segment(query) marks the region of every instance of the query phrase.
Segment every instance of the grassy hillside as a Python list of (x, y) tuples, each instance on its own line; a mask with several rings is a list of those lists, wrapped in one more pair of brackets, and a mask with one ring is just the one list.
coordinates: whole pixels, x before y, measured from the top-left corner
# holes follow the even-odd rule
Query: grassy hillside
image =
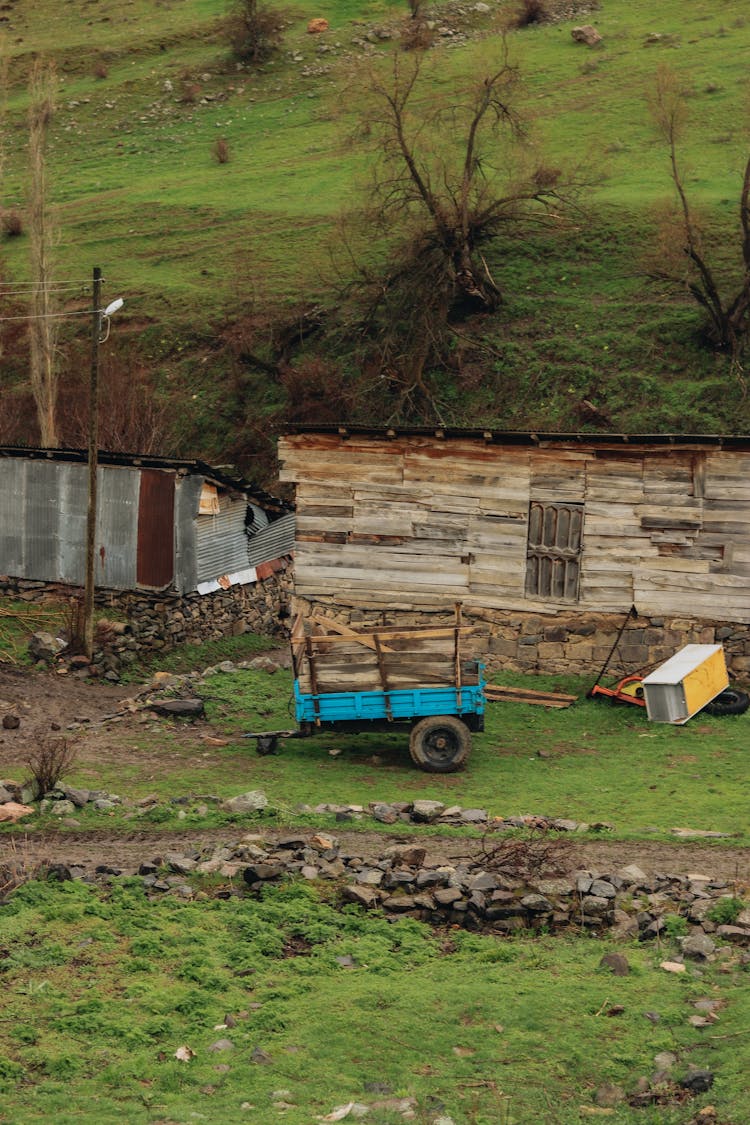
[[(246, 361), (247, 351), (275, 363), (278, 341), (302, 310), (340, 308), (339, 285), (350, 267), (341, 251), (339, 216), (362, 205), (373, 155), (367, 147), (372, 74), (388, 75), (400, 39), (390, 37), (406, 23), (406, 4), (339, 0), (325, 8), (283, 8), (286, 24), (279, 53), (261, 66), (239, 65), (229, 54), (225, 32), (226, 0), (37, 3), (11, 6), (6, 15), (4, 51), (8, 72), (3, 134), (2, 210), (24, 213), (27, 78), (34, 51), (55, 59), (61, 83), (50, 148), (50, 193), (56, 208), (58, 276), (87, 284), (94, 264), (105, 270), (107, 296), (127, 299), (107, 349), (114, 367), (136, 367), (145, 392), (164, 406), (164, 442), (171, 450), (217, 458), (249, 456), (268, 449), (268, 420), (356, 412), (359, 370), (350, 339), (338, 328), (301, 348), (335, 362), (331, 371), (287, 379)], [(658, 65), (668, 63), (689, 87), (690, 125), (681, 150), (687, 188), (718, 244), (710, 259), (738, 276), (737, 209), (747, 145), (745, 130), (750, 23), (743, 0), (664, 0), (657, 9), (645, 0), (603, 0), (598, 10), (510, 32), (509, 48), (524, 77), (523, 108), (546, 163), (582, 162), (594, 184), (566, 229), (493, 242), (486, 259), (506, 298), (497, 314), (472, 320), (464, 355), (436, 379), (444, 421), (568, 429), (608, 424), (581, 412), (581, 401), (593, 401), (617, 430), (746, 431), (750, 417), (741, 377), (702, 343), (700, 313), (685, 292), (662, 292), (645, 280), (642, 257), (654, 237), (656, 211), (672, 198), (668, 156), (651, 123), (645, 101)], [(437, 36), (425, 63), (422, 103), (447, 96), (459, 103), (467, 86), (499, 64), (501, 27), (518, 3), (494, 5), (454, 4), (430, 8)], [(0, 264), (9, 292), (29, 276), (26, 233), (2, 240)], [(64, 322), (70, 385), (85, 362), (88, 329), (84, 317)], [(8, 340), (6, 332), (0, 390), (5, 399), (26, 375), (22, 340)], [(593, 22), (604, 38), (596, 49), (572, 41), (571, 27)], [(319, 37), (306, 33), (308, 19), (322, 14), (331, 28)], [(218, 138), (226, 139), (229, 160), (219, 164), (212, 151)], [(21, 298), (8, 295), (3, 315), (23, 313)], [(35, 436), (22, 421), (0, 440)], [(373, 237), (362, 252), (375, 262), (383, 244)]]

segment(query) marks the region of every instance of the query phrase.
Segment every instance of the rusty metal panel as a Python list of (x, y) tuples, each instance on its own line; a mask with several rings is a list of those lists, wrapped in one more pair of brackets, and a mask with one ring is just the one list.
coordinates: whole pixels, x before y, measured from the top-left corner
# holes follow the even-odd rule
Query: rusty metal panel
[(0, 573), (17, 577), (25, 574), (25, 507), (26, 485), (25, 461), (14, 458), (0, 460)]
[(198, 516), (196, 522), (197, 576), (198, 583), (215, 579), (220, 576), (248, 568), (248, 538), (246, 528), (247, 503), (245, 499), (233, 499), (225, 493), (220, 496), (220, 510), (218, 515)]
[(256, 567), (265, 562), (271, 561), (292, 554), (294, 550), (295, 526), (295, 513), (290, 513), (271, 523), (251, 537), (248, 544), (248, 554), (250, 565)]
[(175, 567), (175, 542), (174, 525), (175, 503), (175, 473), (143, 468), (140, 474), (140, 486), (138, 506), (137, 539), (137, 585), (155, 588), (163, 588), (172, 584)]

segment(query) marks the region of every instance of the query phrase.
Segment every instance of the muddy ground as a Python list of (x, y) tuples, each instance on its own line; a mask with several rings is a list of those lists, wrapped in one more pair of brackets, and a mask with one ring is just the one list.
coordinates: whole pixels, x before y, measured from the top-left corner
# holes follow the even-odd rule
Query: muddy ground
[[(128, 737), (151, 726), (158, 730), (160, 722), (145, 712), (124, 713), (115, 720), (101, 721), (119, 712), (142, 690), (140, 686), (92, 683), (69, 673), (23, 671), (14, 667), (0, 666), (0, 723), (5, 714), (17, 714), (22, 722), (18, 729), (0, 729), (0, 779), (16, 774), (21, 749), (37, 736), (64, 736), (71, 724), (83, 723), (75, 738), (100, 760), (121, 754)], [(19, 823), (13, 835), (0, 836), (0, 861), (13, 853), (32, 864), (47, 859), (90, 865), (105, 864), (129, 869), (170, 851), (185, 852), (224, 842), (235, 843), (254, 829), (226, 828), (174, 833), (158, 829), (113, 833), (105, 829), (79, 832), (63, 829), (38, 832)], [(606, 873), (633, 862), (648, 873), (685, 874), (697, 872), (744, 886), (750, 883), (750, 848), (732, 848), (695, 843), (629, 842), (600, 839), (596, 840), (566, 840), (565, 866), (568, 871), (587, 867)], [(334, 834), (345, 849), (366, 859), (374, 859), (400, 836), (367, 830), (353, 830), (336, 827)], [(430, 859), (449, 861), (476, 855), (481, 847), (480, 841), (428, 835), (421, 839)], [(205, 751), (214, 737), (221, 740), (221, 732), (204, 723), (180, 728), (180, 742), (193, 740)], [(259, 831), (269, 841), (290, 831), (282, 826), (271, 828), (265, 825)], [(402, 839), (416, 841), (413, 832)]]

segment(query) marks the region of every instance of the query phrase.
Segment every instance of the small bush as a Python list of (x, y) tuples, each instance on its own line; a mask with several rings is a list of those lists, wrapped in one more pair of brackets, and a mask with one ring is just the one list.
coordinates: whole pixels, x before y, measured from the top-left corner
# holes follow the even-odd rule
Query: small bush
[(550, 14), (546, 0), (521, 0), (520, 4), (515, 16), (514, 23), (516, 27), (520, 28), (544, 22), (550, 18)]
[(233, 56), (241, 62), (258, 63), (267, 59), (278, 49), (281, 39), (284, 21), (280, 13), (264, 7), (255, 0), (236, 0), (226, 23), (226, 32)]
[(102, 80), (107, 78), (109, 73), (107, 66), (103, 63), (98, 63), (94, 68), (94, 76), (98, 79)]
[(663, 918), (663, 932), (665, 936), (673, 940), (685, 936), (688, 932), (688, 927), (686, 919), (680, 915), (676, 914), (666, 914)]
[(411, 21), (403, 27), (401, 37), (401, 43), (404, 50), (428, 50), (434, 43), (437, 36), (436, 30), (427, 23), (418, 12), (413, 12)]
[(0, 221), (3, 235), (8, 238), (19, 237), (23, 232), (23, 220), (22, 215), (17, 211), (14, 210), (10, 211), (4, 211)]
[(189, 105), (195, 104), (201, 92), (201, 87), (199, 83), (189, 79), (183, 79), (180, 86), (179, 100), (182, 104)]
[(70, 745), (66, 738), (40, 738), (35, 749), (27, 753), (24, 762), (31, 772), (31, 777), (40, 795), (55, 789), (61, 779), (71, 773), (76, 755), (76, 749)]
[(706, 918), (717, 925), (733, 925), (736, 921), (739, 915), (745, 907), (745, 903), (742, 899), (727, 896), (719, 899), (717, 903), (706, 912)]
[(220, 164), (228, 164), (230, 157), (230, 151), (228, 143), (225, 138), (217, 138), (212, 147), (212, 153), (216, 162)]

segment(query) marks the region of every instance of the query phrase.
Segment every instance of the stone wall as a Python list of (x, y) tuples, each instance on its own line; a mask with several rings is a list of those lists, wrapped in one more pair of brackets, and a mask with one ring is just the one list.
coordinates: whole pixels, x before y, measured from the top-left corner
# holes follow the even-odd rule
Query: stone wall
[[(489, 674), (505, 669), (525, 671), (596, 676), (606, 661), (625, 618), (624, 614), (582, 612), (551, 616), (512, 611), (475, 609), (463, 607), (462, 623), (475, 626), (476, 633), (467, 645), (476, 656), (486, 662)], [(732, 677), (744, 682), (750, 679), (750, 625), (685, 618), (668, 617), (632, 618), (628, 620), (608, 673), (611, 677), (638, 672), (662, 663), (687, 643), (722, 644)], [(456, 619), (452, 613), (368, 613), (321, 602), (313, 607), (342, 623), (353, 625), (421, 625), (451, 624)], [(302, 599), (294, 599), (293, 612), (308, 613), (313, 605)]]
[[(170, 649), (184, 642), (198, 642), (251, 632), (263, 635), (278, 636), (282, 643), (287, 638), (292, 586), (292, 560), (281, 560), (258, 569), (262, 575), (255, 583), (235, 586), (206, 595), (135, 591), (119, 592), (96, 590), (97, 616), (105, 614), (108, 624), (96, 626), (94, 666), (114, 674), (123, 667), (145, 656)], [(58, 585), (0, 577), (0, 596), (40, 605), (70, 601), (72, 606), (80, 603), (80, 590)]]

